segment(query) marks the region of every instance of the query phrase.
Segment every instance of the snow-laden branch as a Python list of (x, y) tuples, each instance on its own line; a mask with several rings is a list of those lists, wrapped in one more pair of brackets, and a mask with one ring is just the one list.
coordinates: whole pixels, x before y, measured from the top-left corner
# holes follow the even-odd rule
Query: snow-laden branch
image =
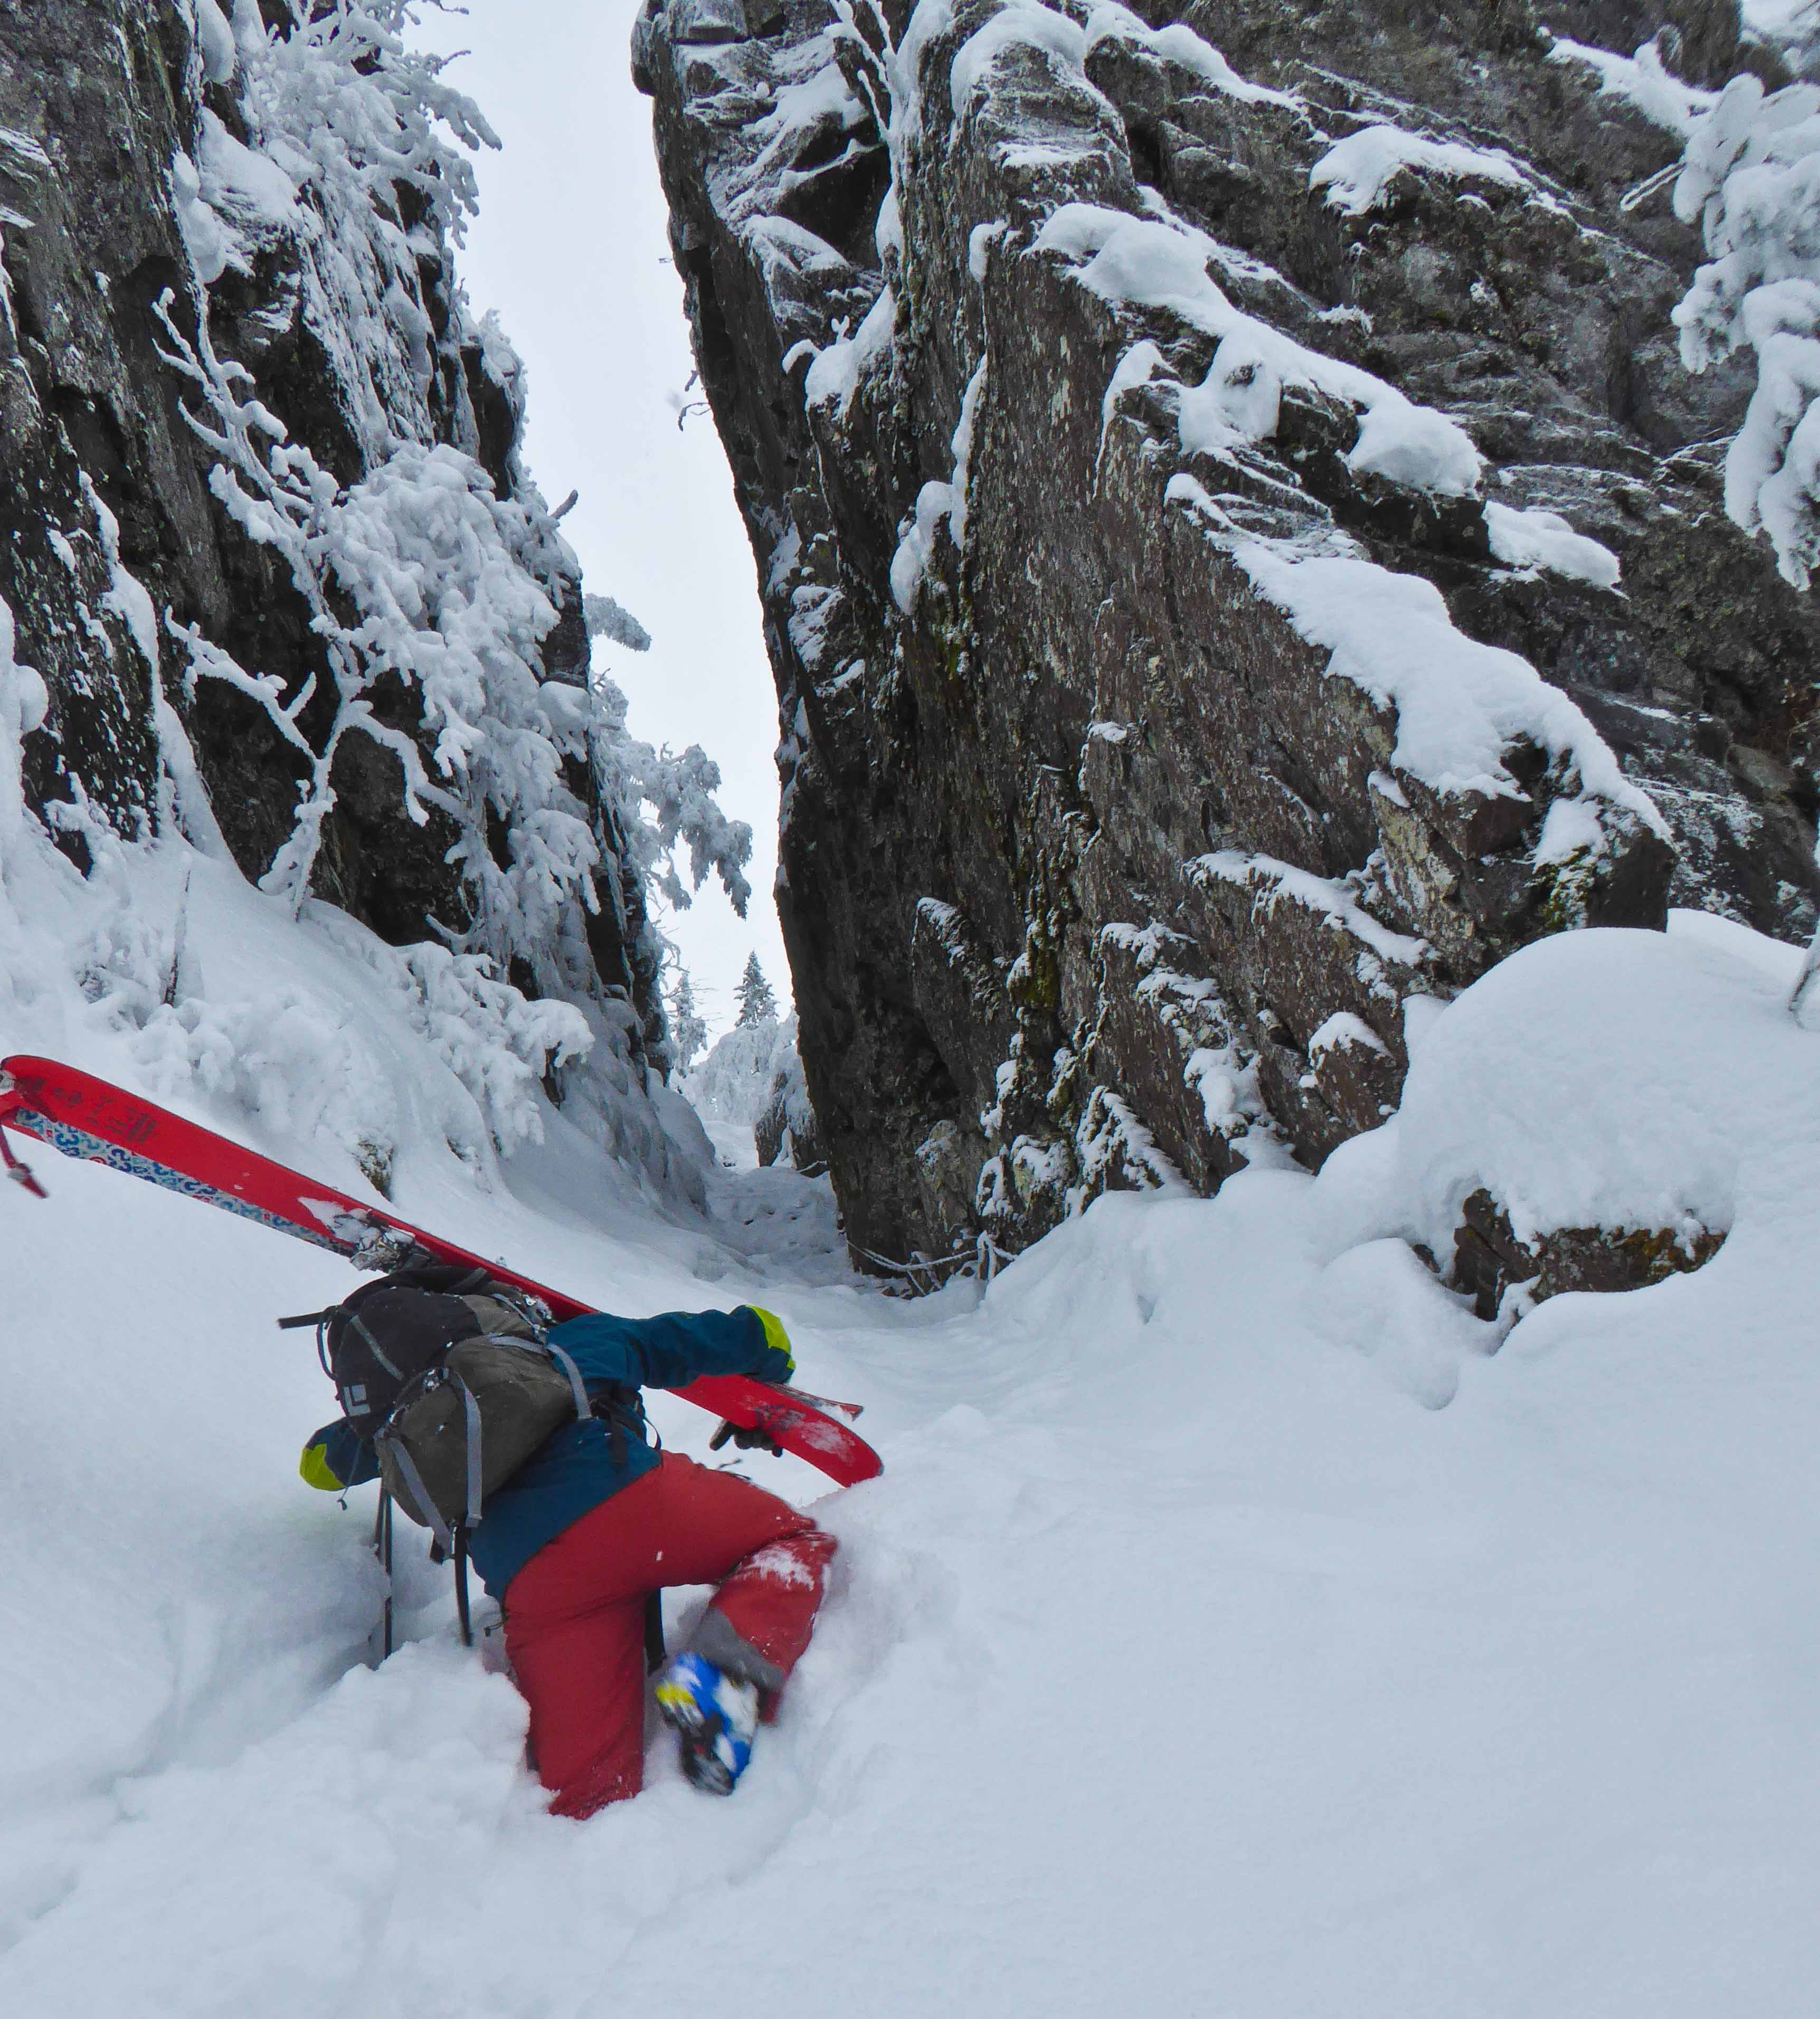
[(1728, 453), (1726, 509), (1740, 526), (1767, 535), (1785, 578), (1804, 589), (1820, 556), (1820, 88), (1802, 83), (1766, 95), (1760, 81), (1748, 74), (1733, 79), (1709, 110), (1694, 118), (1676, 184), (1673, 207), (1684, 223), (1699, 223), (1709, 257), (1674, 313), (1684, 363), (1695, 373), (1745, 346), (1756, 352), (1759, 380), (1743, 426)]

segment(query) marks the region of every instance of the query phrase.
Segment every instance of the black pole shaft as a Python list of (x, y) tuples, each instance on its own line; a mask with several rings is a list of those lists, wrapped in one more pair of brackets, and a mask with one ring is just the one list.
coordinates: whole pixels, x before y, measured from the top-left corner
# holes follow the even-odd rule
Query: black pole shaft
[(389, 1492), (382, 1485), (375, 1513), (373, 1546), (385, 1579), (382, 1616), (382, 1661), (389, 1658), (393, 1649), (393, 1542), (392, 1502)]

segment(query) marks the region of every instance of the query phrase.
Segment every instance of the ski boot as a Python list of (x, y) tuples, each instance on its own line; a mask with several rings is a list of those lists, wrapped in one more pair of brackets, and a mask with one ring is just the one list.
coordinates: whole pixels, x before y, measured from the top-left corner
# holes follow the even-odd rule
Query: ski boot
[(691, 1783), (707, 1792), (729, 1796), (749, 1760), (760, 1709), (757, 1687), (734, 1677), (697, 1653), (684, 1652), (675, 1657), (659, 1675), (655, 1694), (662, 1715), (679, 1732), (682, 1769)]

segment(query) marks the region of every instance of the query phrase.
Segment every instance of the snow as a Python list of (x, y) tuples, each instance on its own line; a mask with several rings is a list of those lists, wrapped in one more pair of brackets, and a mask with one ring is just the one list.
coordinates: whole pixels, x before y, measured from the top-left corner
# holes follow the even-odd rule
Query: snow
[(224, 85), (231, 81), (238, 59), (233, 29), (215, 0), (194, 0), (198, 45), (201, 52), (205, 75), (211, 84)]
[(191, 157), (180, 150), (172, 158), (172, 172), (173, 209), (194, 275), (199, 285), (205, 288), (212, 285), (236, 259), (237, 248), (234, 234), (202, 197), (201, 176)]
[(1388, 1049), (1371, 1028), (1351, 1013), (1337, 1012), (1325, 1020), (1309, 1037), (1307, 1049), (1310, 1058), (1318, 1067), (1330, 1051), (1359, 1049), (1383, 1055)]
[(1623, 807), (1666, 838), (1666, 825), (1647, 796), (1624, 776), (1615, 756), (1578, 707), (1514, 652), (1478, 643), (1455, 629), (1440, 591), (1423, 578), (1394, 573), (1361, 559), (1336, 555), (1297, 559), (1259, 544), (1238, 542), (1234, 554), (1262, 594), (1284, 611), (1304, 639), (1332, 651), (1328, 676), (1350, 680), (1379, 704), (1396, 709), (1395, 766), (1441, 792), (1517, 797), (1521, 791), (1503, 765), (1502, 752), (1519, 735), (1529, 735), (1578, 777), (1574, 796)]
[(978, 408), (986, 385), (988, 364), (983, 358), (964, 387), (959, 418), (950, 444), (954, 460), (949, 520), (951, 535), (957, 550), (964, 553), (966, 544), (969, 478)]
[(1618, 558), (1601, 543), (1576, 531), (1562, 515), (1540, 508), (1518, 509), (1489, 501), (1484, 509), (1492, 552), (1496, 558), (1518, 571), (1543, 570), (1607, 589), (1616, 589), (1622, 573)]
[(1410, 967), (1420, 961), (1428, 951), (1426, 941), (1393, 931), (1365, 911), (1348, 886), (1263, 854), (1225, 850), (1195, 857), (1184, 866), (1191, 877), (1213, 879), (1255, 890), (1258, 906), (1269, 908), (1285, 899), (1319, 915), (1331, 929), (1346, 931), (1367, 947), (1382, 961)]
[(1535, 191), (1532, 177), (1503, 150), (1486, 150), (1412, 133), (1390, 124), (1374, 124), (1353, 132), (1329, 148), (1310, 172), (1309, 188), (1326, 190), (1328, 207), (1357, 218), (1380, 206), (1392, 180), (1405, 169), (1414, 169), (1456, 180), (1472, 179), (1521, 191)]
[(795, 1055), (796, 1024), (793, 1014), (781, 1020), (768, 1017), (736, 1025), (718, 1040), (683, 1084), (683, 1091), (709, 1123), (738, 1124), (749, 1131), (766, 1111), (776, 1076)]
[[(500, 1158), (477, 1125), (477, 1104), (360, 930), (312, 906), (299, 918), (174, 839), (81, 879), (20, 815), (17, 737), (40, 704), (9, 651), (0, 662), (0, 1038), (150, 1088), (133, 1018), (76, 985), (71, 957), (111, 900), (212, 1002), (295, 990), (340, 1037), (314, 1072), (354, 1105), (376, 1096), (346, 1059), (372, 1057), (393, 1105), (392, 1197), (406, 1215), (620, 1310), (762, 1301), (785, 1318), (810, 1386), (863, 1401), (885, 1477), (839, 1497), (796, 1461), (740, 1460), (836, 1529), (843, 1546), (817, 1638), (735, 1800), (704, 1802), (655, 1745), (646, 1794), (581, 1826), (549, 1820), (520, 1761), (524, 1713), (507, 1681), (455, 1644), (447, 1579), (403, 1545), (401, 1652), (375, 1673), (361, 1658), (376, 1603), (364, 1495), (345, 1512), (295, 1482), (295, 1450), (329, 1400), (306, 1343), (270, 1325), (344, 1289), (347, 1271), (303, 1245), (107, 1172), (32, 1153), (52, 1199), (0, 1198), (13, 1337), (82, 1346), (19, 1357), (10, 1382), (0, 1823), (0, 2000), (24, 2019), (96, 2010), (198, 2019), (257, 2006), (281, 2019), (451, 2010), (499, 2019), (738, 1997), (749, 2013), (1192, 2010), (1215, 1978), (1224, 2009), (1296, 2019), (1594, 2010), (1639, 2019), (1785, 2009), (1816, 1966), (1805, 1903), (1820, 1876), (1814, 1635), (1801, 1592), (1820, 1539), (1811, 1479), (1820, 1386), (1806, 1342), (1820, 1280), (1820, 1041), (1782, 1009), (1800, 955), (1722, 921), (1677, 917), (1670, 936), (1583, 933), (1531, 948), (1448, 1006), (1411, 1005), (1415, 1064), (1403, 1113), (1307, 1176), (1253, 1169), (1218, 1197), (1109, 1195), (997, 1277), (907, 1305), (847, 1277), (825, 1191), (779, 1170), (717, 1178), (705, 1217), (658, 1207), (569, 1114)], [(1499, 1338), (1422, 1269), (1401, 1238), (1485, 1181), (1532, 1219), (1601, 1209), (1724, 1216), (1730, 1238), (1700, 1274), (1627, 1297), (1557, 1299)], [(355, 1122), (309, 1108), (312, 1080), (256, 1064), (277, 1018), (236, 1038), (247, 1082), (173, 1080), (177, 1106), (363, 1197)], [(665, 1441), (701, 1454), (709, 1419), (657, 1397)], [(165, 924), (187, 903), (181, 962)], [(702, 1595), (673, 1595), (674, 1631)]]
[(964, 388), (959, 418), (950, 442), (954, 467), (952, 480), (926, 482), (920, 489), (915, 509), (903, 526), (888, 575), (894, 601), (906, 617), (913, 614), (920, 597), (922, 585), (934, 557), (937, 529), (945, 523), (955, 550), (964, 553), (966, 536), (968, 479), (977, 408), (985, 386), (988, 367), (983, 359)]
[(1184, 22), (1172, 22), (1155, 31), (1129, 9), (1115, 3), (1093, 5), (1086, 22), (1083, 56), (1089, 56), (1103, 42), (1111, 40), (1133, 44), (1180, 67), (1219, 93), (1247, 103), (1271, 103), (1299, 113), (1304, 109), (1299, 96), (1256, 84), (1234, 71), (1220, 51), (1213, 47)]
[[(1166, 310), (1219, 340), (1243, 343), (1246, 369), (1332, 397), (1359, 411), (1361, 425), (1348, 468), (1445, 495), (1472, 495), (1482, 474), (1482, 459), (1464, 430), (1447, 417), (1414, 403), (1371, 373), (1316, 352), (1234, 307), (1206, 270), (1218, 250), (1207, 235), (1174, 221), (1137, 216), (1094, 205), (1071, 203), (1060, 206), (1044, 223), (1031, 247), (1033, 254), (1057, 253), (1072, 263), (1074, 278), (1108, 303)], [(1216, 355), (1208, 382), (1223, 382), (1220, 359)], [(1255, 421), (1263, 411), (1262, 394), (1247, 410)]]
[(958, 119), (973, 95), (988, 86), (991, 71), (1002, 56), (1013, 47), (1042, 49), (1084, 89), (1100, 96), (1087, 78), (1083, 64), (1096, 48), (1110, 40), (1132, 44), (1180, 67), (1219, 93), (1250, 103), (1269, 103), (1300, 112), (1303, 103), (1295, 96), (1255, 84), (1234, 71), (1224, 56), (1185, 24), (1173, 22), (1155, 31), (1122, 5), (1101, 4), (1090, 8), (1084, 27), (1068, 13), (1035, 0), (1008, 0), (957, 49), (950, 67), (949, 105)]
[[(1127, 391), (1147, 383), (1160, 374), (1167, 375), (1167, 362), (1158, 345), (1146, 339), (1129, 347), (1122, 356), (1102, 396), (1100, 448), (1103, 455), (1106, 438), (1122, 398)], [(1205, 444), (1202, 436), (1192, 422), (1184, 422), (1184, 446), (1191, 452)], [(1233, 432), (1223, 411), (1216, 410), (1216, 417), (1221, 424), (1217, 439), (1223, 444)], [(1186, 388), (1182, 396), (1185, 401), (1190, 396)]]
[(844, 417), (860, 382), (891, 353), (897, 306), (891, 288), (884, 287), (852, 337), (840, 337), (817, 353), (803, 382), (805, 403), (810, 408), (833, 404)]
[[(301, 915), (336, 799), (337, 758), (344, 738), (364, 737), (397, 760), (404, 814), (421, 826), (436, 812), (454, 823), (462, 914), (436, 926), (463, 966), (440, 969), (426, 951), (397, 981), (440, 1030), (451, 1056), (470, 1057), (466, 1004), (475, 1006), (481, 1053), (508, 1063), (480, 1078), (506, 1098), (492, 1118), (503, 1142), (515, 1138), (523, 1114), (513, 1079), (586, 1050), (589, 1028), (612, 1038), (588, 1068), (627, 1152), (674, 1175), (662, 1131), (629, 1081), (638, 1020), (596, 969), (589, 926), (604, 902), (633, 970), (658, 956), (648, 919), (626, 912), (629, 889), (690, 902), (677, 857), (686, 843), (694, 888), (713, 872), (742, 914), (752, 836), (716, 803), (720, 771), (698, 747), (661, 753), (628, 734), (624, 694), (581, 663), (548, 667), (543, 650), (579, 594), (579, 564), (513, 451), (499, 481), (479, 461), (479, 429), (454, 358), (473, 355), (521, 419), (524, 370), (494, 318), (477, 322), (443, 265), (477, 201), (470, 151), (498, 143), (475, 106), (440, 82), (441, 61), (404, 47), (405, 0), (340, 0), (274, 29), (256, 5), (237, 5), (232, 26), (245, 142), (206, 111), (192, 158), (179, 154), (172, 167), (179, 218), (204, 301), (191, 337), (169, 292), (152, 303), (192, 430), (213, 454), (209, 488), (251, 540), (271, 549), (310, 611), (325, 663), (293, 681), (240, 665), (196, 625), (165, 622), (188, 651), (180, 678), (192, 705), (207, 709), (219, 683), (259, 706), (305, 773), (291, 828), (263, 881)], [(214, 350), (208, 286), (268, 246), (299, 274), (301, 318), (326, 355), (361, 455), (353, 481), (328, 471), (253, 392), (250, 373)], [(180, 823), (198, 846), (225, 855), (179, 718), (161, 701), (156, 712)], [(110, 597), (155, 668), (159, 625), (149, 596), (118, 565), (118, 540), (98, 497), (89, 497), (114, 574)], [(543, 995), (575, 1004), (562, 1028), (510, 1009), (489, 977), (517, 964)], [(191, 1013), (184, 1035), (161, 1034), (190, 1067), (254, 1035)], [(592, 626), (638, 650), (643, 629), (608, 599), (593, 599)], [(308, 1014), (280, 1020), (301, 1057), (332, 1043)], [(401, 727), (392, 694), (409, 690), (420, 731)], [(223, 60), (214, 27), (197, 17), (207, 61)], [(440, 321), (426, 303), (448, 286)]]
[[(328, 1400), (310, 1350), (270, 1323), (339, 1290), (346, 1270), (301, 1245), (104, 1172), (38, 1156), (53, 1200), (0, 1199), (16, 1241), (8, 1289), (19, 1337), (82, 1337), (82, 1379), (35, 1356), (13, 1376), (2, 1691), (11, 1744), (0, 1802), (0, 1998), (24, 2019), (94, 2010), (191, 2019), (257, 2007), (281, 2019), (446, 2010), (507, 2019), (738, 1999), (758, 2019), (844, 2012), (1196, 2010), (1216, 1981), (1220, 2010), (1299, 2019), (1590, 2011), (1646, 2019), (1797, 2009), (1820, 1964), (1807, 1904), (1820, 1876), (1818, 1638), (1804, 1597), (1820, 1532), (1811, 1481), (1820, 1385), (1807, 1341), (1820, 1278), (1820, 1116), (1804, 1091), (1757, 1149), (1755, 1095), (1739, 1109), (1739, 1210), (1728, 1247), (1700, 1274), (1630, 1296), (1560, 1298), (1496, 1339), (1370, 1220), (1397, 1205), (1396, 1122), (1304, 1174), (1248, 1172), (1213, 1201), (1111, 1195), (998, 1276), (909, 1305), (841, 1280), (764, 1279), (720, 1234), (597, 1204), (598, 1153), (563, 1122), (488, 1194), (428, 1140), (400, 1173), (404, 1210), (619, 1310), (763, 1299), (786, 1318), (810, 1386), (864, 1401), (885, 1477), (836, 1497), (796, 1462), (745, 1458), (741, 1469), (815, 1506), (843, 1545), (816, 1640), (732, 1802), (696, 1796), (657, 1742), (645, 1794), (582, 1825), (550, 1821), (520, 1762), (524, 1716), (508, 1682), (454, 1644), (446, 1578), (401, 1546), (406, 1646), (376, 1673), (359, 1658), (375, 1605), (364, 1495), (345, 1513), (294, 1480), (295, 1450)], [(1760, 1020), (1760, 981), (1790, 949), (1713, 955), (1709, 922), (1651, 944), (1684, 1021), (1648, 1029), (1735, 1091), (1757, 1081), (1737, 1042), (1820, 1043)], [(1552, 987), (1499, 998), (1499, 970), (1437, 1017), (1416, 1070), (1449, 1071), (1449, 1022), (1539, 1044), (1540, 999), (1596, 1028), (1610, 934), (1552, 942)], [(698, 1453), (709, 1420), (658, 1397), (666, 1440)], [(1532, 1089), (1568, 1053), (1531, 1058)]]
[(1686, 139), (1698, 117), (1713, 105), (1717, 94), (1686, 84), (1667, 70), (1653, 43), (1645, 44), (1631, 57), (1555, 36), (1547, 54), (1551, 62), (1589, 67), (1597, 74), (1601, 96), (1615, 98), (1631, 107), (1647, 120), (1680, 138)]
[[(581, 1825), (551, 1820), (523, 1763), (524, 1709), (495, 1661), (456, 1644), (448, 1579), (402, 1538), (400, 1652), (372, 1670), (371, 1497), (312, 1495), (294, 1465), (330, 1400), (306, 1338), (271, 1328), (350, 1285), (335, 1260), (223, 1212), (31, 1149), (49, 1202), (0, 1187), (9, 1341), (0, 1606), (0, 2008), (16, 2015), (537, 2019), (725, 2005), (759, 2019), (843, 2014), (1227, 2012), (1267, 2019), (1688, 2019), (1806, 2010), (1820, 1974), (1820, 1635), (1811, 1604), (1820, 1418), (1820, 1034), (1786, 1010), (1802, 955), (1727, 921), (1677, 913), (1667, 934), (1587, 931), (1532, 946), (1448, 1003), (1403, 999), (1412, 1066), (1402, 1110), (1309, 1175), (1256, 1160), (1211, 1202), (1192, 1198), (1119, 1103), (1105, 1104), (1097, 1145), (1152, 1188), (1106, 1195), (995, 1278), (906, 1303), (851, 1278), (828, 1190), (785, 1171), (718, 1173), (678, 1096), (637, 1084), (608, 1004), (533, 1004), (456, 949), (390, 949), (338, 912), (248, 886), (225, 856), (174, 710), (159, 716), (173, 819), (158, 842), (123, 843), (72, 805), (96, 867), (85, 881), (24, 809), (20, 755), (49, 705), (0, 604), (0, 1052), (42, 1050), (147, 1092), (359, 1198), (382, 1182), (403, 1214), (619, 1311), (761, 1302), (785, 1318), (809, 1386), (863, 1402), (884, 1477), (839, 1496), (799, 1463), (742, 1456), (738, 1469), (808, 1505), (843, 1542), (818, 1635), (734, 1800), (703, 1800), (656, 1743), (646, 1793)], [(1502, 738), (1536, 732), (1591, 793), (1619, 794), (1603, 745), (1525, 665), (1453, 633), (1438, 596), (1350, 556), (1253, 546), (1244, 564), (1343, 676), (1398, 707), (1401, 769), (1500, 791)], [(1411, 1238), (1446, 1253), (1460, 1198), (1487, 1183), (1524, 1229), (1584, 1223), (1724, 1229), (1725, 1245), (1701, 1271), (1630, 1296), (1565, 1296), (1485, 1325), (1419, 1263)], [(1247, 439), (1311, 353), (1254, 349), (1248, 320), (1223, 323), (1198, 423)], [(1422, 953), (1366, 916), (1346, 885), (1238, 855), (1202, 866), (1353, 931), (1392, 966)], [(390, 538), (455, 527), (495, 556), (457, 466), (399, 465)], [(1509, 565), (1596, 564), (1542, 514), (1488, 515)], [(1228, 314), (1194, 245), (1147, 269), (1200, 314)], [(658, 824), (675, 841), (705, 787), (705, 759), (662, 774)], [(1213, 1118), (1241, 1098), (1238, 1060), (1202, 1050), (1187, 1063)], [(710, 1419), (661, 1395), (653, 1410), (669, 1445), (704, 1457)], [(559, 1111), (541, 1083), (583, 1015), (593, 1050)], [(148, 610), (100, 521), (117, 607), (146, 651)], [(1597, 835), (1589, 800), (1556, 800), (1546, 846)], [(592, 701), (542, 688), (553, 738), (583, 734)], [(382, 543), (350, 579), (408, 593), (412, 575)], [(479, 582), (445, 633), (497, 643)], [(609, 694), (599, 727), (618, 765), (641, 766)], [(238, 0), (237, 51), (270, 55), (254, 0)], [(1344, 1016), (1315, 1032), (1316, 1049), (1382, 1042)], [(952, 18), (923, 0), (905, 45)], [(703, 1597), (671, 1595), (673, 1634)]]
[(955, 500), (952, 484), (933, 480), (921, 487), (914, 513), (905, 522), (888, 574), (893, 598), (905, 616), (913, 615), (920, 596), (922, 585), (934, 556), (937, 528), (952, 518)]
[(435, 369), (419, 259), (435, 241), (402, 222), (412, 210), (448, 243), (459, 245), (478, 196), (470, 152), (499, 143), (476, 106), (440, 80), (440, 61), (404, 46), (408, 9), (398, 0), (340, 0), (279, 30), (268, 25), (257, 5), (236, 0), (233, 24), (239, 66), (235, 95), (248, 129), (245, 143), (205, 123), (199, 162), (174, 164), (183, 227), (200, 282), (206, 288), (230, 265), (245, 264), (263, 237), (277, 234), (300, 272), (303, 319), (325, 348), (343, 390), (346, 419), (369, 466), (382, 459), (399, 434), (426, 442), (432, 433), (422, 404)]
[(198, 166), (201, 198), (230, 219), (265, 232), (302, 229), (295, 183), (275, 161), (235, 139), (212, 111), (204, 111), (199, 135)]
[(1815, 0), (1742, 0), (1741, 15), (1746, 28), (1760, 36), (1773, 37), (1791, 33), (1811, 24)]
[(975, 226), (970, 233), (968, 266), (970, 275), (977, 283), (983, 284), (985, 279), (990, 248), (994, 242), (1006, 236), (1010, 229), (1009, 220), (999, 219)]
[(1088, 90), (1082, 65), (1086, 47), (1086, 31), (1067, 15), (1035, 0), (1008, 0), (956, 49), (948, 71), (951, 110), (957, 120), (1002, 56), (1013, 48), (1045, 51), (1064, 69), (1072, 71)]

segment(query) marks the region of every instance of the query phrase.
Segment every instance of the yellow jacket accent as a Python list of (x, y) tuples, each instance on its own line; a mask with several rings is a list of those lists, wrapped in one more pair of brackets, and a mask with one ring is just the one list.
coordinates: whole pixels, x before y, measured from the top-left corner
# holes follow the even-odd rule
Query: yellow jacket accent
[(796, 1371), (793, 1352), (787, 1331), (781, 1320), (774, 1314), (761, 1307), (750, 1307), (761, 1321), (767, 1344), (785, 1355), (789, 1365), (785, 1376), (786, 1380), (792, 1377)]
[(299, 1466), (299, 1475), (306, 1484), (314, 1488), (338, 1493), (343, 1489), (343, 1481), (335, 1473), (328, 1460), (325, 1446), (319, 1442), (306, 1446), (303, 1454)]

